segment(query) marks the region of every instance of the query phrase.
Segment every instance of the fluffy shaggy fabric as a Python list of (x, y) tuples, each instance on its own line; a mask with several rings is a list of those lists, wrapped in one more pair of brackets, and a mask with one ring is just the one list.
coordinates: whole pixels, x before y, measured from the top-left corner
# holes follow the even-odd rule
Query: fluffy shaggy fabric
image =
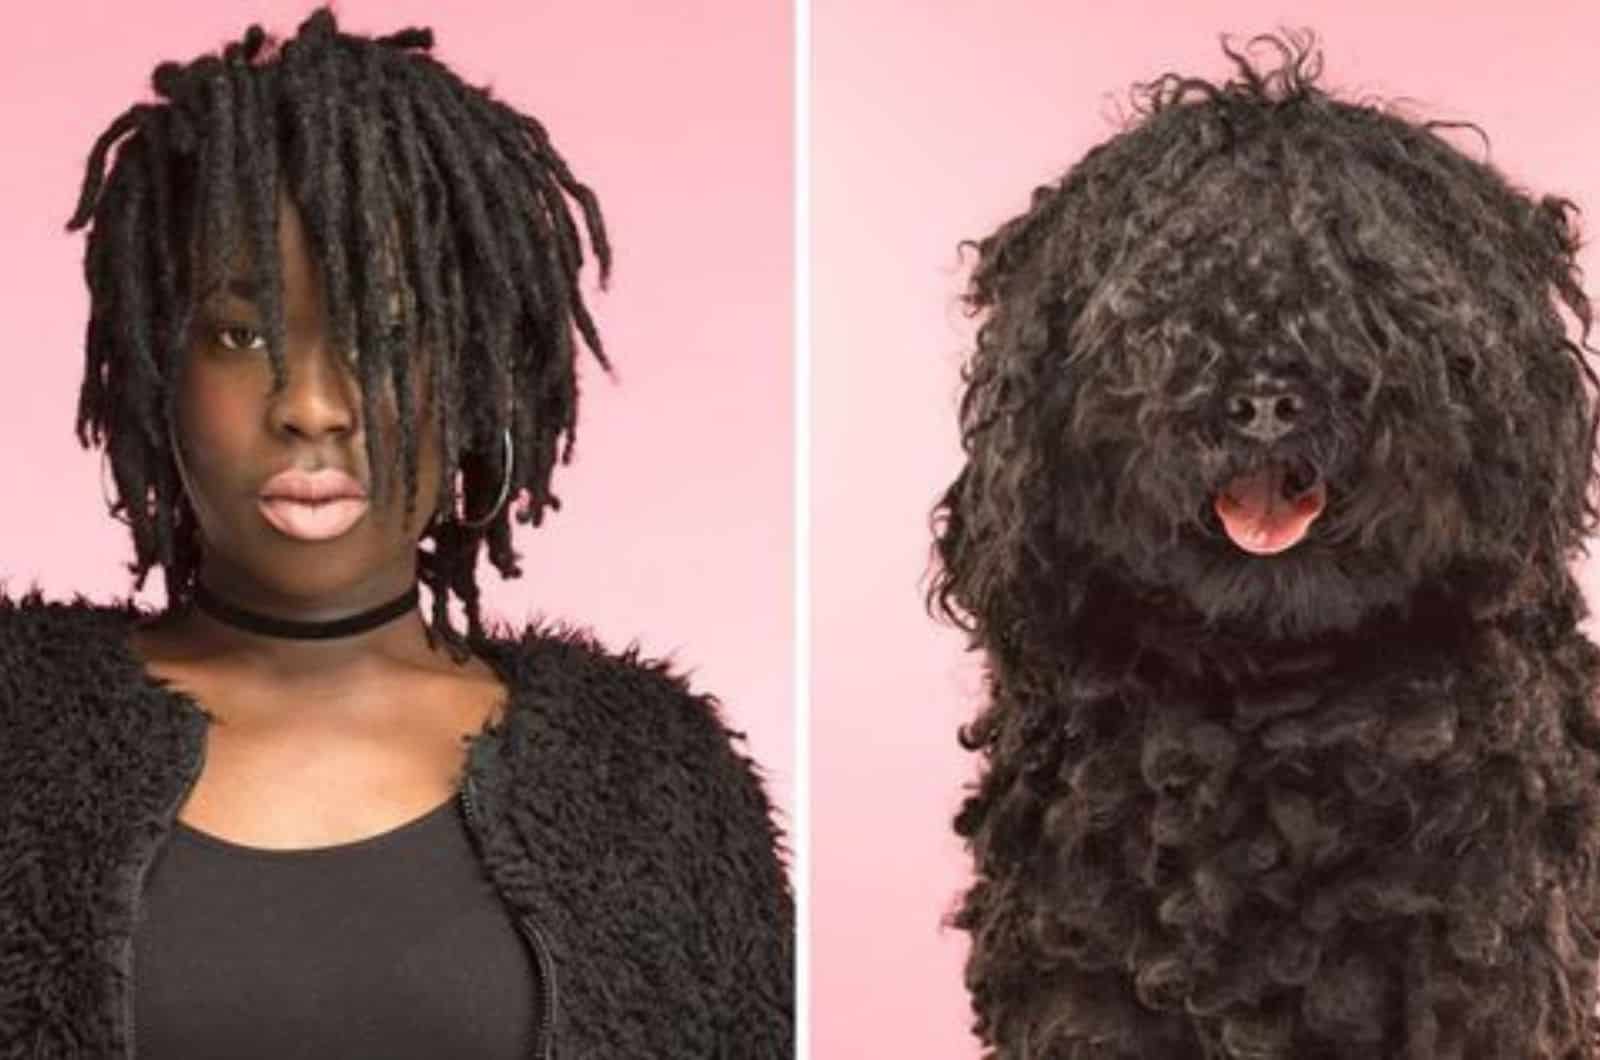
[(960, 409), (966, 462), (935, 511), (937, 571), (931, 601), (967, 629), (986, 660), (988, 702), (962, 741), (981, 754), (980, 778), (954, 822), (975, 857), (976, 877), (951, 919), (972, 937), (967, 979), (986, 1056), (1011, 1058), (1541, 1060), (1590, 1056), (1600, 921), (1600, 729), (1593, 704), (1600, 653), (1576, 628), (1587, 611), (1567, 567), (1595, 527), (1590, 307), (1577, 281), (1572, 203), (1522, 192), (1427, 125), (1325, 93), (1311, 39), (1290, 35), (1272, 72), (1224, 44), (1240, 73), (1225, 85), (1169, 75), (1138, 90), (1136, 120), (1034, 196), (1029, 209), (980, 242), (967, 300), (982, 319)]
[[(584, 633), (529, 627), (517, 636), (504, 631), (473, 642), (513, 689), (507, 717), (471, 738), (462, 782), (471, 785), (487, 869), (511, 909), (538, 924), (551, 951), (558, 993), (554, 1057), (785, 1059), (792, 1055), (793, 907), (772, 810), (752, 761), (737, 752), (713, 698), (693, 694), (663, 663), (607, 653)], [(126, 969), (133, 925), (129, 899), (154, 848), (166, 838), (198, 762), (208, 720), (192, 700), (148, 678), (124, 642), (135, 606), (45, 602), (36, 591), (16, 601), (0, 594), (0, 978), (0, 1058), (117, 1060), (126, 1055)]]

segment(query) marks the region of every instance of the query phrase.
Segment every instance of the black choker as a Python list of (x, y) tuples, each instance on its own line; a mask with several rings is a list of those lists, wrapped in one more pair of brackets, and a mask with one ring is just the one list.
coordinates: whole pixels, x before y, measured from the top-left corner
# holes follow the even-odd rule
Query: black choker
[(332, 621), (305, 621), (277, 618), (242, 609), (218, 599), (197, 579), (195, 583), (193, 597), (196, 606), (218, 620), (250, 632), (271, 636), (298, 639), (328, 639), (352, 635), (379, 627), (416, 607), (419, 600), (419, 589), (415, 583), (401, 596), (369, 610)]

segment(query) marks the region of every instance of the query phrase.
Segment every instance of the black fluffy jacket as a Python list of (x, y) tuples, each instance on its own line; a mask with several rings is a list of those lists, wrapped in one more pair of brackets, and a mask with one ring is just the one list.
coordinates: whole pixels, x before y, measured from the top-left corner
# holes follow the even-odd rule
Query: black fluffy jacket
[[(753, 763), (738, 751), (712, 697), (696, 695), (663, 663), (605, 651), (584, 633), (529, 626), (520, 636), (492, 633), (472, 639), (475, 651), (498, 670), (512, 691), (505, 719), (472, 736), (459, 789), (487, 873), (518, 920), (550, 988), (540, 1001), (541, 1053), (558, 1058), (788, 1058), (792, 1053), (793, 910), (779, 829)], [(188, 697), (149, 675), (125, 643), (129, 626), (145, 615), (133, 603), (45, 602), (37, 589), (16, 601), (0, 593), (0, 1057), (120, 1060), (131, 1055), (132, 937), (144, 873), (202, 770), (208, 714)]]

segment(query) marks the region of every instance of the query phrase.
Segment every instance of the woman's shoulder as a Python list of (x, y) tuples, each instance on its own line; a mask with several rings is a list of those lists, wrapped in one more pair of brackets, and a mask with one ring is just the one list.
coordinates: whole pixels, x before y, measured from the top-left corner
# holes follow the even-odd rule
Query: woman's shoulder
[(591, 629), (565, 621), (534, 619), (518, 629), (502, 624), (491, 628), (487, 646), (499, 656), (502, 671), (517, 691), (539, 699), (568, 703), (580, 709), (590, 723), (610, 721), (647, 739), (661, 733), (650, 730), (721, 723), (721, 706), (715, 696), (693, 687), (694, 673), (672, 657), (650, 654), (635, 640), (618, 649), (608, 645)]
[(130, 600), (99, 604), (78, 593), (64, 599), (48, 599), (37, 585), (17, 594), (0, 582), (0, 678), (55, 664), (84, 668), (98, 659), (116, 656), (126, 629), (144, 613)]
[(738, 750), (746, 735), (728, 725), (720, 698), (697, 685), (695, 672), (672, 657), (650, 653), (635, 640), (618, 649), (607, 645), (590, 629), (569, 623), (540, 619), (514, 631), (501, 625), (492, 636), (490, 647), (500, 656), (502, 670), (518, 698), (534, 707), (541, 726), (581, 730), (586, 743), (605, 742), (613, 753), (621, 749), (634, 763), (655, 759), (680, 766), (692, 762), (699, 769), (720, 764), (731, 774), (746, 774), (754, 764)]
[[(627, 783), (649, 794), (651, 806), (641, 810), (651, 823), (662, 814), (678, 819), (714, 819), (722, 832), (743, 836), (763, 858), (783, 848), (783, 833), (767, 788), (767, 771), (746, 752), (746, 734), (729, 726), (719, 697), (697, 687), (694, 672), (671, 657), (649, 654), (636, 640), (619, 649), (606, 646), (592, 631), (569, 624), (535, 621), (514, 634), (502, 629), (492, 641), (522, 709), (511, 712), (512, 726), (529, 725), (526, 743), (547, 770), (587, 777), (608, 777), (611, 785)], [(626, 783), (616, 772), (617, 763), (626, 763)]]
[(133, 706), (137, 701), (137, 684), (124, 651), (126, 629), (141, 613), (132, 602), (101, 604), (78, 594), (62, 599), (48, 599), (38, 587), (16, 594), (0, 582), (0, 748), (8, 759), (12, 753), (45, 754), (40, 749), (59, 748), (66, 742), (78, 747), (78, 734), (97, 747), (90, 731), (116, 718), (133, 718), (137, 712), (113, 709), (118, 702)]

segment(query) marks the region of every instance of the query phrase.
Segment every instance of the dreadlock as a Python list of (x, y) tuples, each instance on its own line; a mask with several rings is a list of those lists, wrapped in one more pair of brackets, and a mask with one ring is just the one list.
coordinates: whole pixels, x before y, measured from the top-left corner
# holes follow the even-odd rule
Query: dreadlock
[[(407, 518), (415, 508), (418, 427), (409, 377), (413, 350), (430, 357), (431, 428), (441, 437), (440, 497), (449, 498), (459, 469), (463, 507), (474, 520), (496, 500), (505, 472), (502, 432), (510, 431), (517, 520), (536, 525), (560, 503), (549, 487), (554, 464), (571, 460), (577, 420), (577, 340), (611, 371), (579, 287), (584, 242), (567, 200), (577, 202), (604, 287), (612, 259), (597, 199), (570, 171), (539, 122), (465, 83), (431, 55), (432, 30), (412, 27), (377, 39), (343, 33), (328, 8), (320, 8), (281, 47), (256, 25), (218, 54), (156, 66), (151, 82), (161, 101), (133, 105), (94, 143), (70, 232), (90, 225), (84, 266), (91, 302), (76, 431), (81, 446), (104, 446), (112, 462), (120, 512), (132, 530), (136, 590), (156, 564), (163, 568), (170, 610), (189, 601), (200, 561), (196, 518), (184, 494), (171, 448), (180, 357), (192, 315), (238, 258), (248, 263), (262, 313), (276, 395), (286, 384), (281, 272), (276, 249), (279, 180), (300, 209), (321, 280), (331, 342), (340, 350), (356, 349), (374, 497), (386, 496), (394, 443), (373, 407), (385, 385), (395, 391)], [(475, 570), (482, 541), (503, 578), (520, 577), (507, 502), (484, 528), (465, 526), (447, 499), (418, 549), (419, 577), (433, 591), (433, 626), (460, 658), (466, 643), (449, 621), (449, 593), (462, 599), (471, 637), (483, 634)]]

